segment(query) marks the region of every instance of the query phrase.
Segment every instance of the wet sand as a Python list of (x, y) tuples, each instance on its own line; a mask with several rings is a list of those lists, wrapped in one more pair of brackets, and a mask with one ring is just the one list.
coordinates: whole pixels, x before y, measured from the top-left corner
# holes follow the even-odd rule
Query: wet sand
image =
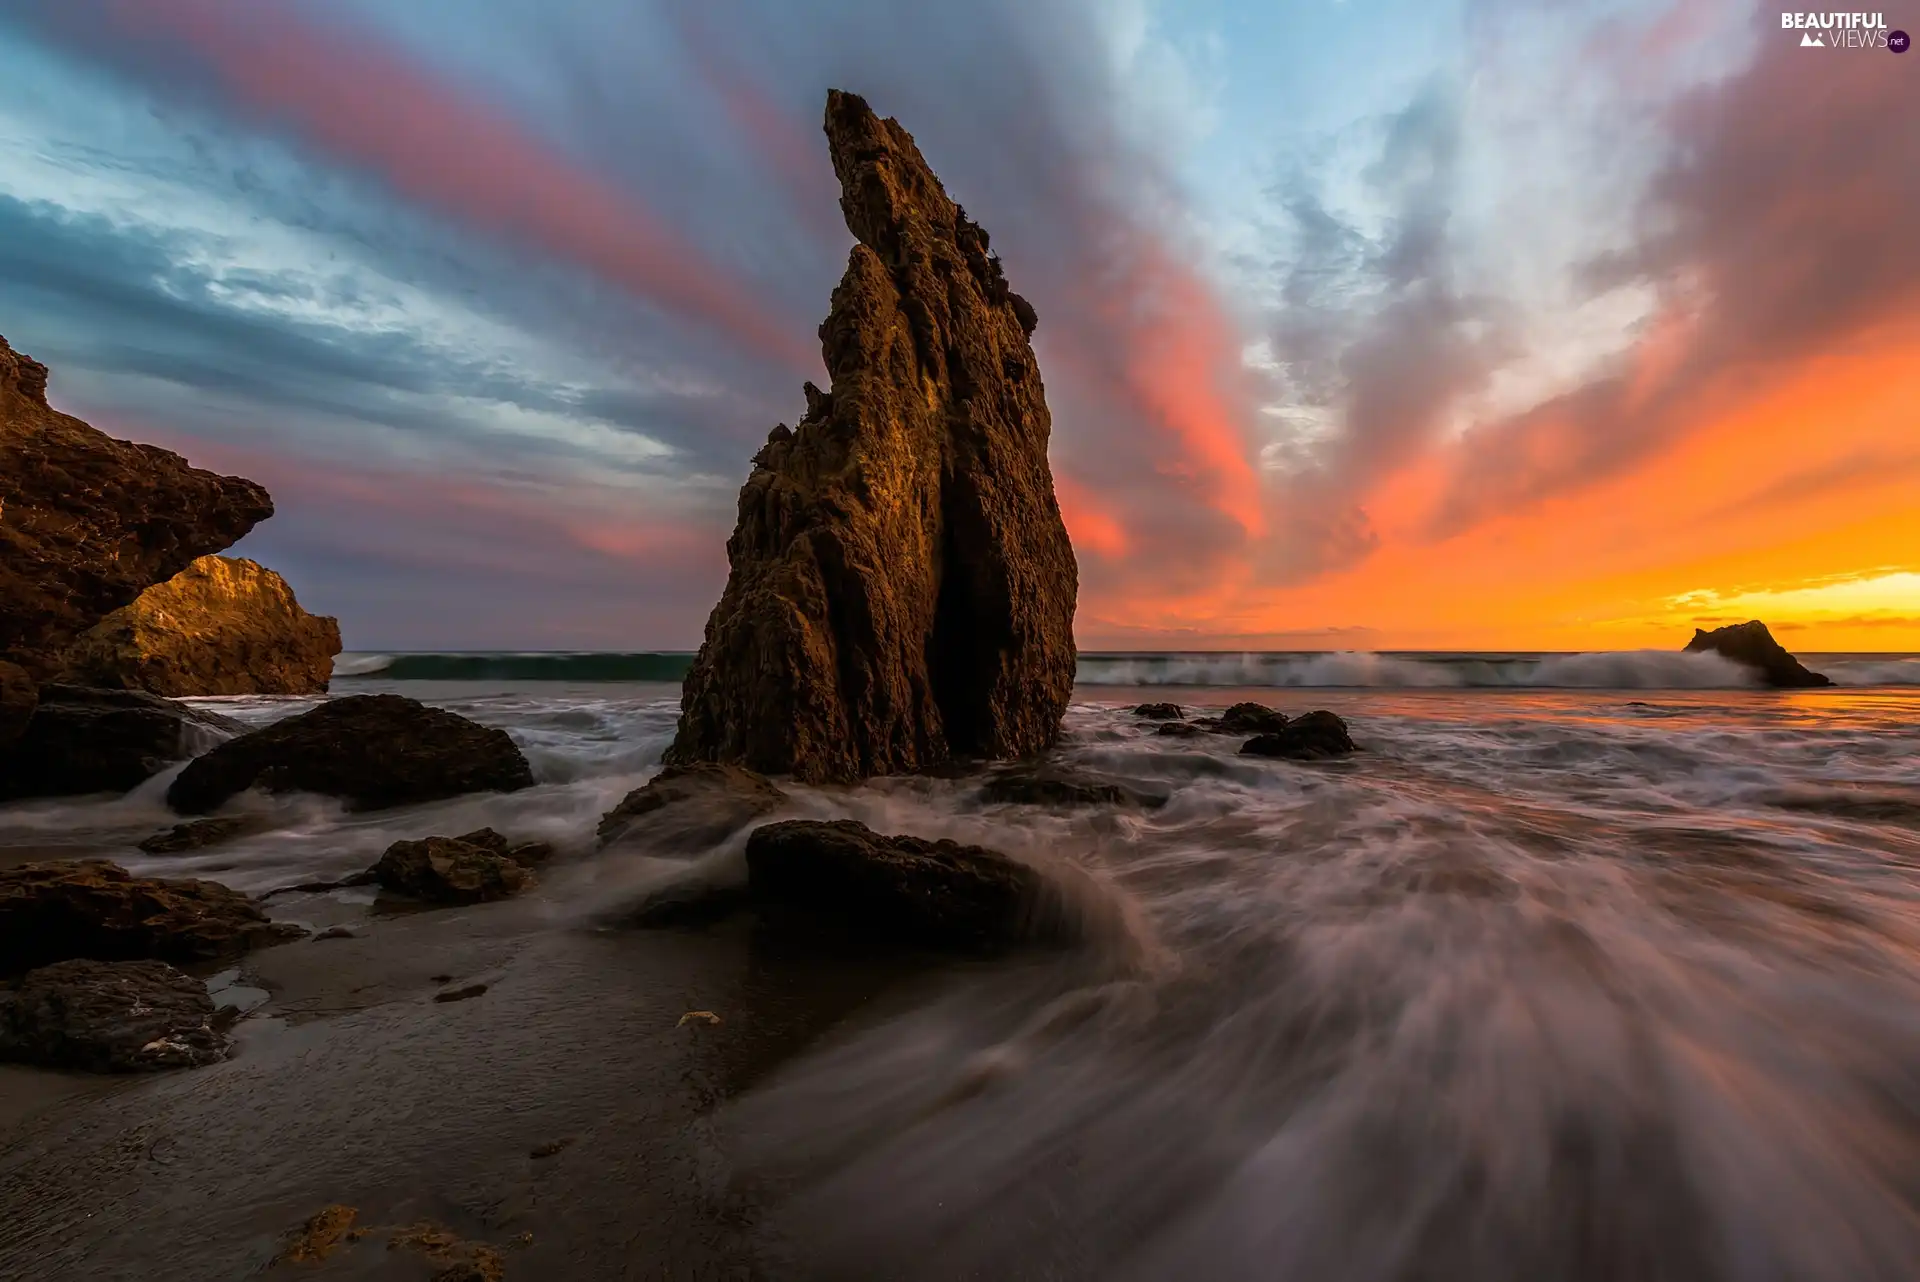
[[(503, 1249), (509, 1278), (571, 1279), (793, 1276), (775, 1264), (781, 1249), (760, 1231), (751, 1193), (734, 1187), (712, 1121), (719, 1104), (879, 997), (905, 970), (742, 918), (705, 932), (594, 930), (553, 922), (539, 899), (383, 917), (318, 896), (276, 904), (277, 918), (354, 918), (359, 937), (299, 941), (249, 957), (241, 978), (272, 997), (238, 1023), (235, 1057), (210, 1068), (120, 1080), (8, 1069), (0, 1075), (0, 1279), (40, 1282), (195, 1282), (238, 1277), (427, 1278), (433, 1269), (374, 1235), (318, 1264), (269, 1266), (288, 1231), (331, 1202), (357, 1207), (360, 1225), (393, 1226), (429, 1220)], [(434, 994), (481, 983), (485, 993), (438, 1003)], [(720, 1025), (679, 1022), (690, 1009), (718, 1012)]]

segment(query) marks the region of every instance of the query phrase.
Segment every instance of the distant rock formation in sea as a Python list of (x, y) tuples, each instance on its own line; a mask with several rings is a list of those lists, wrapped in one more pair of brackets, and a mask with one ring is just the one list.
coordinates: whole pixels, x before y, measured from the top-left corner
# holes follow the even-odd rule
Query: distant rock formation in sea
[(325, 693), (341, 643), (337, 621), (303, 610), (283, 577), (250, 560), (211, 555), (199, 558), (171, 579), (147, 589), (132, 603), (112, 613), (80, 637), (66, 652), (63, 681), (97, 687), (135, 689), (172, 697), (267, 694), (294, 695)]
[(39, 682), (58, 673), (66, 645), (109, 613), (131, 603), (146, 589), (179, 573), (197, 558), (229, 547), (274, 510), (267, 490), (251, 481), (191, 467), (183, 458), (159, 447), (116, 440), (47, 404), (47, 367), (15, 351), (0, 337), (0, 655)]
[(726, 762), (809, 781), (851, 781), (877, 774), (908, 773), (953, 759), (1024, 757), (1053, 745), (1074, 681), (1077, 567), (1053, 490), (1047, 455), (1050, 419), (1030, 337), (1038, 321), (1031, 305), (1010, 290), (987, 236), (947, 195), (906, 130), (853, 94), (831, 91), (824, 122), (846, 222), (857, 241), (819, 333), (832, 390), (806, 385), (807, 412), (797, 428), (775, 427), (740, 494), (738, 524), (728, 544), (731, 575), (684, 688), (681, 719), (669, 763)]
[(1779, 688), (1808, 688), (1831, 686), (1833, 682), (1824, 675), (1809, 670), (1773, 638), (1766, 625), (1757, 619), (1740, 624), (1726, 626), (1710, 631), (1697, 629), (1684, 652), (1713, 652), (1755, 670), (1766, 685)]

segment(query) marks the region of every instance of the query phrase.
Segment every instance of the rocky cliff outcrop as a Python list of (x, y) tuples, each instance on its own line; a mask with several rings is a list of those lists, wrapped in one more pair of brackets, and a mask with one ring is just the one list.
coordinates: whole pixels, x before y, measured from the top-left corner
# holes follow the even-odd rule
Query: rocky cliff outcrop
[(172, 697), (263, 694), (292, 695), (325, 693), (341, 643), (337, 620), (305, 612), (282, 576), (248, 559), (202, 556), (170, 580), (147, 589), (134, 602), (113, 612), (84, 634), (66, 651), (64, 681), (97, 687), (136, 689)]
[(1833, 682), (1824, 675), (1810, 671), (1774, 639), (1763, 621), (1753, 620), (1741, 624), (1726, 626), (1710, 631), (1698, 629), (1684, 652), (1714, 652), (1752, 669), (1766, 685), (1779, 688), (1808, 688), (1831, 686)]
[(256, 483), (191, 467), (179, 456), (158, 447), (115, 440), (47, 404), (47, 368), (0, 341), (0, 654), (39, 681), (54, 676), (69, 642), (111, 612), (131, 603), (143, 590), (180, 572), (198, 557), (225, 549), (274, 511), (268, 493)]
[(986, 234), (949, 198), (906, 131), (852, 94), (829, 93), (825, 127), (847, 225), (858, 240), (819, 333), (832, 391), (806, 386), (807, 412), (796, 430), (776, 426), (740, 494), (737, 527), (728, 544), (731, 575), (684, 688), (682, 718), (669, 762), (725, 762), (817, 782), (913, 771), (954, 758), (1022, 757), (1053, 744), (1073, 684), (1076, 565), (1056, 501), (1047, 458), (1050, 419), (1031, 338), (1034, 309), (1010, 290)]
[(37, 690), (37, 706), (23, 733), (11, 747), (0, 747), (0, 800), (108, 793), (126, 793), (175, 762), (186, 760), (246, 730), (242, 724), (217, 714), (138, 691), (90, 689), (48, 683)]

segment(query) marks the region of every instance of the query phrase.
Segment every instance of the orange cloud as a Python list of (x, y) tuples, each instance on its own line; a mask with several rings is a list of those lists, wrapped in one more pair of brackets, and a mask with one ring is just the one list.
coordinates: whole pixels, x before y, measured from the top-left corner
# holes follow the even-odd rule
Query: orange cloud
[[(805, 372), (817, 368), (817, 355), (755, 302), (746, 288), (650, 213), (637, 199), (577, 166), (513, 121), (393, 50), (360, 36), (303, 20), (287, 6), (249, 0), (101, 0), (104, 15), (116, 33), (191, 56), (198, 70), (250, 112), (342, 161), (377, 174), (402, 195), (455, 220), (574, 261), (644, 300), (710, 324), (751, 352)], [(79, 22), (83, 4), (65, 20)]]

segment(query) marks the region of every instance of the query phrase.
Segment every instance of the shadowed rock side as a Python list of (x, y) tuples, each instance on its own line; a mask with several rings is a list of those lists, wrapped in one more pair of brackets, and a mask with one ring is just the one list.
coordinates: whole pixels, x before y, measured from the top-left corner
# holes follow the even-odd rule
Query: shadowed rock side
[(530, 766), (508, 733), (395, 694), (335, 698), (312, 710), (230, 740), (190, 762), (168, 789), (167, 802), (177, 813), (192, 815), (209, 813), (237, 794), (255, 786), (274, 793), (301, 791), (343, 798), (351, 809), (370, 810), (417, 804), (483, 791), (513, 791), (534, 784)]
[(1034, 309), (1009, 289), (985, 233), (949, 199), (904, 128), (877, 117), (859, 97), (830, 92), (825, 125), (846, 223), (858, 240), (819, 333), (832, 391), (806, 386), (808, 411), (796, 430), (776, 426), (740, 494), (738, 524), (729, 542), (730, 577), (684, 688), (682, 717), (669, 763), (724, 762), (817, 782), (910, 772), (956, 758), (1026, 757), (1053, 744), (1074, 682), (1076, 565), (1054, 495), (1047, 457), (1050, 420), (1033, 348)]
[(0, 799), (126, 793), (175, 762), (185, 760), (246, 729), (230, 718), (138, 691), (90, 689), (48, 683), (37, 690), (37, 705), (25, 730), (10, 749), (0, 748)]
[(1685, 648), (1686, 652), (1714, 652), (1756, 671), (1765, 684), (1777, 688), (1807, 688), (1831, 686), (1833, 682), (1824, 675), (1810, 671), (1774, 639), (1763, 621), (1752, 620), (1745, 623), (1723, 627), (1710, 631), (1697, 629), (1693, 638)]
[(38, 701), (38, 685), (21, 666), (0, 660), (0, 755), (23, 733), (30, 721)]
[(664, 852), (693, 853), (718, 844), (740, 828), (786, 804), (787, 796), (763, 776), (736, 766), (703, 763), (684, 767), (667, 767), (641, 787), (634, 790), (600, 820), (597, 832), (602, 845), (623, 841)]
[(0, 653), (40, 681), (55, 675), (68, 642), (109, 613), (132, 602), (143, 590), (182, 571), (196, 558), (229, 547), (274, 510), (267, 492), (253, 482), (193, 468), (181, 457), (158, 447), (115, 440), (47, 404), (47, 368), (0, 341)]
[(263, 694), (292, 695), (325, 693), (341, 643), (337, 621), (302, 610), (284, 578), (250, 560), (207, 555), (93, 626), (65, 653), (66, 681), (99, 687), (135, 689), (172, 697)]
[(26, 974), (12, 991), (0, 990), (0, 1058), (51, 1067), (104, 1072), (136, 1072), (212, 1064), (226, 1058), (230, 1040), (215, 1028), (215, 1008), (204, 983), (156, 960), (105, 962), (81, 959), (58, 963)]
[(138, 878), (106, 860), (22, 865), (0, 871), (0, 975), (79, 958), (106, 961), (156, 959), (180, 964), (227, 959), (306, 933), (298, 927), (271, 922), (254, 901), (225, 885), (205, 880)]

